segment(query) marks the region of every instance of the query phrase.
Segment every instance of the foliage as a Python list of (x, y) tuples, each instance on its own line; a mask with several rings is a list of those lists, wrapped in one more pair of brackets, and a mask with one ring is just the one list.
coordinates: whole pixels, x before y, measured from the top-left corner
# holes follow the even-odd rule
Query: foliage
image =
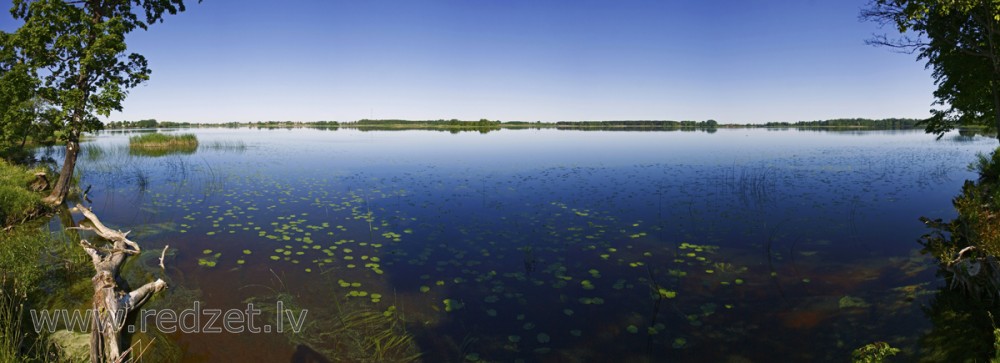
[(1000, 342), (1000, 330), (991, 324), (993, 314), (1000, 311), (1000, 147), (989, 155), (980, 155), (969, 167), (980, 174), (978, 180), (965, 182), (961, 193), (952, 201), (959, 215), (949, 222), (920, 218), (933, 230), (920, 239), (924, 247), (922, 252), (930, 254), (939, 260), (939, 273), (949, 282), (948, 286), (941, 289), (925, 310), (935, 327), (922, 338), (923, 350), (921, 354), (931, 361), (986, 361), (989, 357), (997, 358), (1000, 353), (997, 347)]
[(464, 121), (456, 119), (445, 120), (441, 119), (437, 120), (425, 120), (417, 121), (394, 119), (382, 119), (378, 120), (362, 119), (353, 123), (353, 126), (384, 126), (407, 125), (420, 125), (437, 126), (460, 127), (484, 127), (497, 126), (502, 122), (498, 121), (492, 121), (485, 119), (481, 119), (477, 121)]
[(28, 190), (28, 186), (35, 178), (34, 173), (40, 170), (30, 170), (24, 167), (12, 165), (0, 159), (0, 228), (24, 221), (40, 213), (44, 207), (39, 194)]
[[(121, 121), (112, 121), (108, 123), (105, 127), (109, 129), (115, 129), (138, 128), (154, 128), (161, 127), (159, 122), (155, 119), (144, 119), (146, 120), (130, 121), (125, 120)], [(169, 127), (167, 126), (161, 126), (164, 127)]]
[[(90, 281), (85, 278), (90, 272), (85, 255), (75, 242), (79, 240), (74, 232), (52, 234), (48, 228), (48, 219), (40, 218), (20, 225), (0, 234), (0, 267), (0, 322), (0, 363), (13, 362), (40, 362), (57, 360), (45, 340), (48, 336), (35, 334), (28, 312), (34, 308), (61, 306), (72, 299), (67, 299), (70, 290), (66, 283), (78, 280), (85, 288), (84, 295), (89, 300), (91, 290)], [(68, 210), (63, 209), (64, 215), (69, 216)]]
[(47, 201), (54, 204), (60, 204), (69, 191), (69, 182), (74, 170), (81, 133), (100, 129), (102, 125), (96, 115), (109, 116), (111, 111), (120, 111), (128, 90), (148, 79), (151, 72), (145, 58), (139, 54), (126, 52), (125, 36), (137, 29), (147, 29), (149, 25), (162, 21), (164, 13), (174, 14), (184, 10), (183, 0), (89, 0), (75, 1), (53, 0), (14, 0), (11, 13), (15, 19), (23, 20), (23, 25), (13, 33), (0, 36), (0, 46), (9, 62), (23, 64), (31, 77), (26, 77), (18, 71), (18, 77), (36, 78), (31, 82), (6, 82), (0, 89), (14, 89), (19, 101), (24, 101), (23, 95), (32, 94), (51, 105), (50, 120), (62, 141), (66, 141), (66, 153), (62, 171)]
[(1000, 0), (874, 0), (869, 8), (862, 12), (862, 18), (884, 25), (893, 25), (903, 36), (898, 39), (890, 39), (884, 35), (878, 36), (868, 43), (889, 47), (917, 55), (917, 60), (926, 60), (926, 66), (931, 69), (938, 89), (934, 92), (935, 104), (944, 108), (931, 110), (932, 115), (924, 124), (927, 132), (940, 135), (958, 126), (967, 125), (985, 125), (995, 127), (1000, 125)]
[(859, 363), (877, 363), (884, 362), (887, 357), (893, 356), (900, 352), (899, 349), (891, 347), (888, 343), (882, 342), (875, 342), (856, 349), (852, 353), (852, 362)]
[(669, 128), (713, 128), (719, 126), (716, 120), (697, 121), (683, 121), (661, 120), (624, 120), (622, 121), (562, 121), (555, 123), (560, 126), (580, 126), (603, 127), (646, 127)]
[(959, 288), (978, 298), (986, 298), (992, 300), (1000, 297), (1000, 213), (1000, 152), (995, 151), (989, 156), (979, 155), (977, 162), (970, 166), (980, 174), (979, 181), (966, 181), (959, 196), (954, 199), (953, 203), (959, 216), (950, 222), (921, 218), (933, 231), (922, 237), (923, 252), (932, 254), (940, 261), (942, 269), (947, 274), (952, 288)]
[[(39, 84), (39, 80), (35, 77), (34, 72), (29, 65), (19, 60), (12, 47), (3, 46), (0, 50), (0, 154), (9, 160), (25, 158), (25, 147), (30, 144), (51, 145), (54, 141), (51, 120), (54, 114), (52, 108), (42, 99), (36, 95), (34, 91)], [(0, 32), (0, 44), (8, 44), (13, 35), (6, 33)]]
[(849, 118), (851, 119), (838, 119), (811, 121), (800, 121), (792, 123), (786, 122), (769, 122), (763, 125), (766, 127), (802, 127), (861, 128), (888, 129), (907, 129), (916, 127), (921, 120), (897, 118), (879, 119)]
[(38, 288), (39, 283), (46, 275), (46, 267), (40, 262), (48, 244), (48, 234), (37, 226), (23, 225), (0, 235), (0, 245), (5, 246), (0, 251), (0, 265), (5, 267), (0, 273), (0, 362), (42, 361), (38, 358), (37, 345), (33, 344), (28, 333), (29, 326), (24, 325), (31, 322), (26, 319), (26, 307), (31, 305), (30, 298)]

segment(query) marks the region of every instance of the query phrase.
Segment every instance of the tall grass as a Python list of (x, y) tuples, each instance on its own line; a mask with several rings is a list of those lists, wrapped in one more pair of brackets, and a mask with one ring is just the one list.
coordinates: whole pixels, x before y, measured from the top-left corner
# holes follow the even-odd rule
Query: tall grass
[(144, 156), (160, 156), (177, 153), (184, 154), (190, 154), (196, 152), (199, 144), (195, 135), (191, 134), (181, 134), (177, 135), (173, 134), (151, 133), (129, 137), (129, 150), (130, 154)]
[(0, 228), (22, 222), (40, 214), (44, 209), (40, 194), (29, 190), (29, 186), (35, 178), (35, 173), (42, 169), (30, 169), (20, 166), (12, 165), (0, 159)]
[(105, 150), (100, 146), (93, 143), (84, 143), (80, 145), (82, 153), (88, 161), (94, 161), (98, 160), (102, 158)]
[(41, 262), (49, 246), (49, 234), (37, 226), (21, 225), (0, 235), (0, 266), (4, 266), (0, 273), (0, 363), (32, 361), (42, 361), (39, 340), (26, 325), (26, 312), (31, 306), (31, 299), (40, 288), (49, 268), (47, 264)]
[(153, 133), (151, 134), (145, 134), (134, 136), (128, 138), (128, 144), (130, 148), (155, 149), (179, 149), (184, 150), (198, 147), (198, 138), (191, 134), (183, 134), (177, 135), (169, 134)]
[(131, 147), (160, 148), (165, 148), (191, 146), (198, 146), (198, 141), (194, 134), (178, 134), (180, 135), (157, 133), (150, 133), (129, 137), (129, 143)]
[(728, 187), (730, 191), (738, 195), (744, 204), (756, 203), (759, 206), (765, 202), (769, 201), (775, 184), (774, 168), (763, 166), (739, 166), (739, 170), (735, 164), (727, 169), (722, 177), (723, 184)]
[(225, 140), (223, 141), (212, 141), (201, 144), (200, 148), (215, 150), (237, 152), (241, 152), (245, 151), (247, 147), (245, 143), (241, 140)]
[(25, 348), (26, 335), (22, 328), (24, 312), (24, 302), (28, 299), (25, 291), (10, 287), (3, 277), (0, 277), (0, 363), (12, 363), (25, 361), (27, 357), (25, 353), (26, 347)]

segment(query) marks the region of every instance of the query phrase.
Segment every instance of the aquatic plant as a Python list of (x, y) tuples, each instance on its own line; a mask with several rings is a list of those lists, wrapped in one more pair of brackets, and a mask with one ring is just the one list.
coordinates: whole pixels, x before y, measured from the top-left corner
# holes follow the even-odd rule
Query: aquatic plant
[(198, 147), (198, 141), (195, 135), (191, 134), (182, 134), (178, 135), (158, 133), (148, 133), (135, 136), (129, 137), (129, 151), (131, 155), (150, 156), (160, 156), (177, 153), (184, 154), (190, 154), (195, 152)]
[[(413, 337), (405, 328), (402, 312), (394, 305), (381, 310), (374, 309), (369, 305), (350, 303), (342, 303), (335, 299), (333, 305), (326, 308), (311, 308), (303, 330), (310, 334), (298, 334), (289, 332), (286, 336), (294, 343), (306, 345), (333, 361), (362, 362), (413, 362), (419, 360), (421, 353)], [(274, 301), (283, 301), (286, 310), (301, 311), (292, 295), (282, 292), (270, 297), (257, 297), (247, 300), (264, 307), (269, 313)]]
[(200, 143), (198, 147), (202, 149), (214, 150), (232, 152), (243, 152), (247, 149), (247, 145), (241, 140), (218, 140)]
[(852, 353), (852, 362), (857, 363), (881, 363), (888, 357), (894, 356), (900, 352), (900, 349), (891, 347), (888, 343), (882, 342), (874, 342), (856, 349)]

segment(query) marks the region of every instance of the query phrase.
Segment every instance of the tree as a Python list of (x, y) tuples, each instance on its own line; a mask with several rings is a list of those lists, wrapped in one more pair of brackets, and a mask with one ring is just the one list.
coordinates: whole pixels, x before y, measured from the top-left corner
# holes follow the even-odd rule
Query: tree
[(183, 0), (14, 0), (11, 14), (25, 23), (14, 33), (0, 36), (3, 53), (11, 52), (23, 62), (38, 80), (34, 94), (52, 105), (60, 130), (59, 137), (66, 145), (65, 159), (57, 183), (45, 201), (54, 205), (61, 204), (68, 192), (78, 153), (80, 135), (84, 132), (99, 130), (102, 126), (96, 115), (108, 116), (111, 111), (120, 111), (128, 90), (148, 79), (151, 72), (144, 57), (135, 53), (126, 54), (125, 35), (137, 29), (146, 30), (149, 25), (162, 21), (164, 13), (174, 14), (185, 10)]
[(862, 18), (883, 25), (894, 25), (902, 36), (894, 39), (884, 35), (877, 35), (867, 43), (880, 46), (886, 46), (910, 54), (917, 53), (917, 60), (926, 60), (926, 66), (931, 69), (937, 89), (934, 93), (936, 100), (934, 104), (944, 108), (931, 110), (932, 116), (923, 123), (928, 133), (936, 133), (939, 137), (955, 127), (965, 125), (983, 125), (1000, 131), (1000, 0), (874, 0), (862, 13)]

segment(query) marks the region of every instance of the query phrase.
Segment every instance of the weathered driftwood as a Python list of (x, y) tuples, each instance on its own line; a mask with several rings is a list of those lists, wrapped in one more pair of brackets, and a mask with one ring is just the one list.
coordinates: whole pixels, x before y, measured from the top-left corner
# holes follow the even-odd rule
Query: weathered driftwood
[(129, 313), (144, 303), (152, 294), (166, 288), (166, 283), (161, 279), (146, 284), (130, 292), (125, 292), (118, 285), (119, 270), (127, 256), (140, 253), (140, 246), (127, 238), (128, 232), (123, 232), (106, 227), (91, 210), (77, 203), (77, 207), (94, 226), (83, 226), (78, 228), (92, 231), (110, 242), (112, 246), (104, 248), (95, 247), (85, 240), (81, 240), (81, 245), (91, 258), (96, 272), (92, 280), (94, 292), (91, 322), (91, 339), (90, 356), (93, 363), (126, 361), (127, 351), (123, 353), (121, 332)]

